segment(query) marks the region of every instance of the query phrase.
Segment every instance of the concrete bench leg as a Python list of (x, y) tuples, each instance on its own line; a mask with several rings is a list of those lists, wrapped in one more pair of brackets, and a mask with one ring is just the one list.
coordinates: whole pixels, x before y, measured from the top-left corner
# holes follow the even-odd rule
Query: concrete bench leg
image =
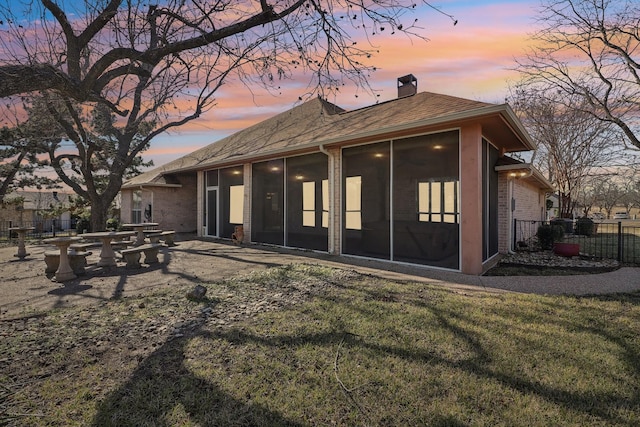
[(158, 257), (158, 248), (151, 248), (153, 249), (148, 249), (144, 250), (145, 256), (145, 263), (150, 264), (159, 262)]
[(172, 235), (166, 235), (164, 239), (166, 245), (171, 247), (174, 246), (175, 246), (174, 240), (174, 236)]
[(80, 275), (85, 274), (86, 254), (69, 254), (69, 259), (70, 265), (75, 275)]
[[(74, 274), (78, 275), (85, 274), (85, 267), (87, 264), (86, 257), (92, 253), (90, 252), (74, 252), (68, 254), (69, 264)], [(46, 266), (45, 270), (45, 274), (54, 274), (58, 270), (60, 262), (60, 256), (59, 252), (45, 252), (45, 262)]]
[(131, 253), (126, 253), (122, 255), (125, 259), (127, 268), (138, 268), (142, 265), (140, 265), (140, 260), (141, 256), (140, 252), (135, 252)]
[(46, 266), (45, 271), (46, 274), (52, 274), (56, 272), (59, 266), (60, 258), (59, 252), (51, 253), (46, 252), (48, 253), (45, 253), (45, 262)]

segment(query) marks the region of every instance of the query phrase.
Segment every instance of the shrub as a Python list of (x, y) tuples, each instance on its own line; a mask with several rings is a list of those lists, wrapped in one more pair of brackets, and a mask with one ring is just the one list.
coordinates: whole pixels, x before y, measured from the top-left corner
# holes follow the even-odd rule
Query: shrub
[(538, 227), (537, 234), (539, 244), (542, 249), (552, 249), (554, 241), (555, 242), (561, 241), (564, 236), (564, 226), (557, 224), (552, 225), (548, 224), (544, 224)]
[(117, 218), (109, 218), (106, 222), (106, 228), (110, 230), (116, 231), (119, 229), (120, 223), (119, 219)]
[(575, 234), (580, 235), (588, 236), (592, 236), (594, 232), (594, 221), (586, 217), (581, 217), (576, 220)]
[(87, 218), (81, 217), (77, 220), (76, 227), (77, 233), (80, 234), (89, 231), (90, 227), (90, 220)]
[[(564, 233), (568, 234), (572, 234), (574, 231), (573, 226), (573, 222), (569, 219), (557, 218), (552, 220), (551, 219), (550, 223), (552, 226), (556, 226), (562, 228)], [(560, 238), (562, 237), (561, 235)]]

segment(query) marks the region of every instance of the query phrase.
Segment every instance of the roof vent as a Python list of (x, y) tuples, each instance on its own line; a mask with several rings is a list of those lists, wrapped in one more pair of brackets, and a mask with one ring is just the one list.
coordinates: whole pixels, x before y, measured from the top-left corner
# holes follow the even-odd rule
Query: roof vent
[(411, 74), (401, 77), (397, 78), (398, 86), (398, 98), (401, 98), (414, 95), (417, 93), (417, 78)]

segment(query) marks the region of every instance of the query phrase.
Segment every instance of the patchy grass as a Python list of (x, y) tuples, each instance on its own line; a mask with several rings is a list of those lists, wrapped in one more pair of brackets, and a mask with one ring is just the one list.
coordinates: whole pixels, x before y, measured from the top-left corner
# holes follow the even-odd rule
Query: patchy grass
[(640, 424), (640, 294), (599, 297), (553, 297), (511, 294), (461, 293), (421, 284), (395, 282), (322, 267), (295, 265), (246, 274), (222, 282), (202, 284), (208, 288), (206, 301), (188, 301), (185, 288), (141, 298), (122, 298), (93, 308), (58, 311), (43, 317), (0, 323), (0, 425), (111, 425), (116, 426), (197, 425), (253, 426), (296, 425), (380, 425), (486, 426), (611, 425), (634, 426)]

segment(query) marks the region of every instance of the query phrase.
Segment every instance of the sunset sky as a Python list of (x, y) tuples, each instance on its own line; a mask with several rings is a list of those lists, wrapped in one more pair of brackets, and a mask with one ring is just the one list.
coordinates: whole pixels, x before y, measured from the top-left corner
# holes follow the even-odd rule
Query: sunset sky
[[(450, 18), (422, 5), (417, 16), (429, 41), (410, 40), (405, 37), (376, 38), (380, 52), (374, 63), (379, 69), (373, 76), (372, 86), (380, 92), (380, 101), (396, 98), (398, 77), (411, 73), (418, 79), (418, 91), (430, 91), (495, 103), (503, 103), (509, 83), (517, 79), (517, 73), (512, 70), (515, 65), (514, 58), (522, 56), (530, 44), (529, 36), (534, 29), (534, 20), (540, 0), (505, 0), (501, 1), (459, 0), (441, 0), (433, 3), (458, 21), (455, 26)], [(145, 159), (153, 159), (156, 167), (248, 126), (296, 106), (301, 93), (299, 88), (308, 82), (296, 80), (285, 85), (281, 95), (277, 97), (260, 91), (251, 94), (241, 83), (228, 82), (218, 94), (216, 107), (186, 129), (162, 135), (153, 141), (151, 149), (144, 153)], [(344, 92), (330, 101), (346, 109), (358, 108), (375, 103), (377, 99), (363, 93), (356, 98), (354, 94)]]

